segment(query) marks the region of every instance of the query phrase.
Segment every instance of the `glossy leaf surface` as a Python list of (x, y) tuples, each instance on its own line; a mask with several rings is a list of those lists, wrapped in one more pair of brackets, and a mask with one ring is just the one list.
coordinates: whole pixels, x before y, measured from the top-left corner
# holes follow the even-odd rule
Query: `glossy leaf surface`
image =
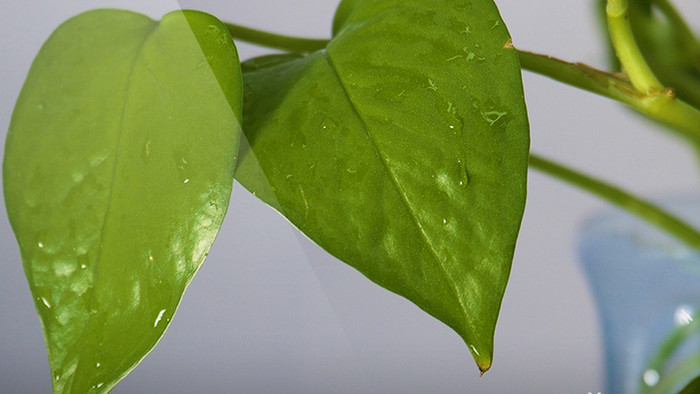
[(130, 11), (96, 10), (76, 16), (59, 27), (44, 45), (33, 64), (16, 105), (8, 134), (3, 168), (5, 195), (9, 217), (20, 247), (26, 274), (44, 330), (55, 392), (107, 392), (146, 355), (164, 333), (187, 286), (202, 263), (218, 231), (228, 205), (239, 140), (242, 87), (239, 59), (229, 33), (216, 18), (199, 12), (179, 11), (165, 15), (160, 23)]
[(404, 296), (457, 331), (464, 338), (482, 372), (491, 367), (495, 324), (510, 268), (525, 201), (529, 135), (517, 54), (492, 0), (465, 1), (443, 0), (343, 0), (336, 15), (333, 38), (326, 49), (305, 57), (285, 55), (257, 59), (244, 63), (244, 131), (251, 147), (243, 147), (236, 177), (243, 185), (279, 211), (315, 242), (383, 287)]

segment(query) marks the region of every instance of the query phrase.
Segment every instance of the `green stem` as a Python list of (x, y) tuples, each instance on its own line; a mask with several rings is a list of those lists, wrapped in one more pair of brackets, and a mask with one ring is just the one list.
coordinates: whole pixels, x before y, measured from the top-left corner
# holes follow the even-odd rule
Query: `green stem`
[(270, 33), (241, 26), (227, 23), (226, 25), (230, 32), (233, 38), (262, 46), (298, 53), (305, 53), (314, 52), (325, 48), (329, 41), (325, 39), (311, 39), (292, 37)]
[(649, 394), (671, 394), (683, 387), (676, 387), (685, 382), (688, 382), (697, 376), (698, 371), (700, 371), (700, 355), (695, 354), (684, 360), (668, 374), (660, 380), (658, 384), (648, 391)]
[(606, 10), (610, 37), (617, 56), (621, 63), (633, 86), (640, 92), (645, 95), (652, 95), (661, 93), (664, 88), (651, 69), (644, 58), (636, 42), (629, 19), (629, 9), (627, 0), (608, 0)]
[[(694, 316), (692, 320), (687, 324), (678, 327), (668, 336), (664, 340), (657, 350), (652, 360), (648, 365), (647, 370), (652, 370), (657, 372), (661, 378), (661, 382), (666, 386), (674, 387), (680, 382), (676, 381), (675, 384), (670, 384), (673, 375), (667, 372), (669, 367), (668, 362), (681, 347), (689, 342), (691, 337), (697, 336), (700, 331), (700, 320), (696, 319), (700, 316)], [(642, 388), (641, 392), (646, 393), (656, 391), (642, 382)], [(684, 373), (680, 378), (689, 378)], [(696, 376), (700, 371), (694, 370)], [(657, 389), (658, 385), (653, 387)]]
[(696, 70), (696, 71), (700, 72), (700, 42), (684, 19), (672, 4), (667, 0), (654, 0), (654, 3), (666, 17), (671, 27), (676, 33), (686, 53), (687, 58)]
[(650, 118), (658, 121), (674, 129), (695, 142), (700, 142), (700, 110), (675, 97), (674, 91), (670, 89), (663, 89), (661, 94), (647, 95), (639, 92), (624, 74), (611, 73), (598, 70), (584, 64), (567, 62), (547, 56), (523, 51), (519, 51), (521, 65), (524, 69), (541, 74), (564, 83), (586, 90), (623, 103)]
[(529, 163), (531, 167), (569, 183), (587, 191), (644, 219), (648, 222), (668, 232), (689, 246), (695, 248), (700, 248), (700, 233), (687, 223), (654, 205), (618, 188), (533, 154), (531, 154)]

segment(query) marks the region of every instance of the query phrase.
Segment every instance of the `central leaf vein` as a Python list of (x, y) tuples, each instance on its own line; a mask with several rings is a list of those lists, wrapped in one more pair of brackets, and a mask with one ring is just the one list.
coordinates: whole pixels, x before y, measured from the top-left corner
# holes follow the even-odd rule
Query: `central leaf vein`
[[(92, 311), (95, 300), (96, 286), (98, 279), (101, 258), (104, 248), (102, 236), (103, 237), (107, 226), (108, 218), (112, 205), (114, 191), (115, 181), (118, 169), (120, 149), (124, 135), (124, 126), (132, 82), (132, 78), (139, 58), (145, 45), (152, 34), (157, 28), (159, 24), (155, 23), (144, 33), (144, 37), (139, 46), (128, 74), (127, 83), (124, 92), (124, 102), (119, 120), (119, 126), (114, 153), (114, 162), (110, 179), (110, 185), (108, 193), (107, 206), (105, 210), (103, 222), (100, 231), (100, 247), (95, 260), (96, 265), (93, 277), (93, 283), (90, 289), (91, 292), (88, 304), (88, 318), (85, 324), (82, 337), (86, 337), (85, 334), (89, 334), (89, 328), (91, 324), (93, 315)], [(79, 355), (76, 371), (78, 371), (83, 361), (82, 355)], [(74, 379), (71, 379), (71, 388), (73, 387)]]
[(337, 71), (332, 59), (326, 51), (322, 51), (324, 57), (331, 71), (354, 113), (360, 122), (372, 145), (377, 156), (383, 167), (388, 174), (393, 186), (407, 209), (412, 220), (418, 229), (421, 236), (428, 247), (435, 260), (435, 264), (439, 267), (442, 273), (444, 274), (450, 288), (461, 307), (463, 313), (466, 312), (466, 308), (461, 298), (454, 282), (444, 266), (442, 264), (438, 253), (429, 238), (419, 220), (414, 209), (407, 198), (394, 174), (389, 167), (384, 157), (381, 153), (373, 137), (367, 124), (352, 99), (349, 92)]

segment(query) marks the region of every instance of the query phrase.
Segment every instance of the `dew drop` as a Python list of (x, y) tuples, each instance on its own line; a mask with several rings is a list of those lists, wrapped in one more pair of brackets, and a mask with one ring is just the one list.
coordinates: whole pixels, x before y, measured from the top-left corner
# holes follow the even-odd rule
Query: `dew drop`
[(442, 222), (444, 223), (442, 224), (447, 224), (447, 219), (445, 218), (443, 218)]
[(643, 380), (646, 385), (650, 387), (653, 387), (657, 385), (660, 379), (659, 373), (655, 370), (651, 369), (644, 371), (643, 378)]
[(507, 112), (493, 111), (489, 111), (487, 112), (482, 112), (482, 117), (488, 122), (490, 126), (492, 126), (497, 122), (504, 116), (508, 113)]
[(469, 186), (470, 180), (468, 171), (466, 167), (465, 160), (461, 159), (457, 159), (458, 182), (459, 186), (463, 188), (467, 188)]
[(462, 117), (458, 114), (458, 109), (452, 101), (448, 101), (446, 111), (446, 120), (448, 124), (448, 128), (456, 135), (458, 131), (463, 133), (463, 126), (464, 122)]
[(101, 363), (99, 362), (96, 363), (96, 368), (100, 368), (101, 367)]
[(39, 248), (43, 248), (44, 246), (45, 245), (41, 242), (38, 242), (38, 246)]
[(478, 356), (480, 355), (480, 353), (474, 345), (471, 345), (469, 346), (473, 353)]
[(166, 309), (162, 309), (157, 316), (154, 323), (154, 328), (157, 327), (163, 316), (163, 315), (166, 311)]
[(51, 307), (51, 305), (46, 298), (42, 297), (41, 296), (41, 300), (46, 307), (50, 309)]
[(180, 180), (184, 183), (188, 183), (190, 179), (188, 168), (189, 162), (187, 158), (187, 149), (181, 149), (173, 154), (173, 158)]
[(150, 157), (152, 152), (152, 144), (150, 140), (146, 140), (144, 143), (143, 150), (143, 154), (142, 158), (145, 162), (146, 161), (151, 158)]
[(680, 305), (674, 313), (674, 323), (678, 326), (682, 326), (690, 324), (694, 319), (693, 317), (694, 311), (693, 307), (689, 305)]
[(438, 89), (438, 86), (436, 84), (432, 79), (428, 79), (429, 86), (426, 88), (435, 91), (439, 90)]

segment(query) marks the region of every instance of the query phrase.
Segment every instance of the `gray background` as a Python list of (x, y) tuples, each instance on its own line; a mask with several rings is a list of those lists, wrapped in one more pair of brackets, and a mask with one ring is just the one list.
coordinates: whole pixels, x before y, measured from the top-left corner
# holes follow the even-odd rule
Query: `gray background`
[[(405, 300), (382, 290), (305, 239), (286, 220), (235, 186), (228, 217), (204, 267), (192, 283), (169, 330), (154, 351), (113, 391), (117, 393), (164, 392), (309, 393), (510, 393), (585, 393), (602, 391), (603, 363), (597, 315), (576, 257), (576, 230), (587, 217), (607, 204), (531, 170), (527, 208), (510, 281), (497, 329), (495, 362), (491, 371), (481, 378), (465, 346), (455, 333)], [(696, 162), (687, 148), (613, 102), (525, 72), (524, 79), (531, 123), (533, 151), (556, 159), (618, 183), (642, 195), (656, 197), (698, 192)], [(61, 1), (2, 1), (0, 18), (0, 142), (2, 146), (14, 103), (31, 61), (42, 43), (59, 23), (85, 9), (97, 7), (130, 8), (156, 18), (177, 7), (202, 9), (231, 22), (298, 36), (327, 37), (337, 0), (175, 1)], [(3, 205), (0, 201), (0, 393), (50, 393), (50, 377), (41, 332)], [(499, 6), (517, 47), (603, 67), (606, 63), (590, 0), (499, 0)], [(268, 51), (238, 44), (243, 59)], [(698, 1), (678, 1), (692, 15), (700, 15)]]

